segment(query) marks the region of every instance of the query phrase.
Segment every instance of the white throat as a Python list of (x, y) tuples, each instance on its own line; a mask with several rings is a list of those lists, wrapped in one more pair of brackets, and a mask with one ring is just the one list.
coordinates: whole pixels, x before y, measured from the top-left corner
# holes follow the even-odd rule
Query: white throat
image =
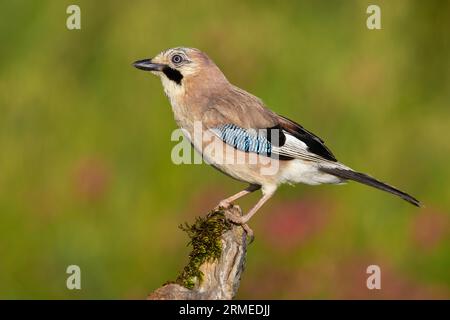
[(181, 100), (185, 93), (185, 89), (183, 85), (178, 84), (175, 82), (169, 79), (164, 75), (160, 76), (164, 91), (170, 102), (172, 106), (172, 108), (174, 108), (180, 104)]

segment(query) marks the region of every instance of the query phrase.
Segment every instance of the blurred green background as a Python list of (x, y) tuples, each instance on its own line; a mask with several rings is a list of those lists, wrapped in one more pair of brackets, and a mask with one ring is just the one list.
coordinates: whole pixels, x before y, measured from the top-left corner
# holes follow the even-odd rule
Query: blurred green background
[[(173, 46), (194, 46), (208, 53), (233, 83), (262, 98), (273, 110), (295, 120), (323, 138), (340, 161), (410, 192), (427, 205), (420, 210), (390, 195), (353, 183), (343, 186), (286, 186), (250, 221), (257, 238), (251, 246), (238, 298), (312, 299), (317, 298), (450, 298), (450, 170), (449, 166), (450, 84), (450, 3), (445, 1), (206, 1), (15, 1), (1, 2), (0, 46), (0, 298), (86, 298), (141, 299), (167, 280), (174, 280), (188, 258), (187, 236), (176, 227), (205, 213), (222, 199), (245, 187), (205, 165), (174, 165), (171, 161), (171, 132), (177, 127), (158, 78), (130, 67), (133, 61), (152, 56)], [(366, 268), (373, 263), (382, 267), (382, 290), (366, 289)], [(81, 266), (82, 290), (69, 291), (66, 287), (66, 267), (72, 264)], [(370, 3), (381, 6), (382, 30), (366, 29), (366, 8)], [(81, 6), (81, 30), (66, 29), (66, 7), (72, 3)], [(246, 211), (261, 196), (256, 194), (239, 202)]]

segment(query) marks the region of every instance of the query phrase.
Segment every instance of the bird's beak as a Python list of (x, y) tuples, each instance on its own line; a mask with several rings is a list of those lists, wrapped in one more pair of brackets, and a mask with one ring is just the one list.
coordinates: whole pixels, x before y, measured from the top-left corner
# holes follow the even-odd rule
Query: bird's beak
[(154, 63), (153, 63), (151, 59), (146, 59), (142, 60), (139, 60), (133, 63), (133, 66), (139, 69), (146, 71), (162, 71), (165, 66), (164, 64)]

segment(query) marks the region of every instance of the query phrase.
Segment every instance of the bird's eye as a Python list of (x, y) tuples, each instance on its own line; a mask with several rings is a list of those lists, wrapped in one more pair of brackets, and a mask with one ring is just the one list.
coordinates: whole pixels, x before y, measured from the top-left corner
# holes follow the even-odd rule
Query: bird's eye
[(171, 60), (174, 64), (178, 64), (182, 62), (183, 61), (183, 57), (181, 55), (177, 54), (176, 54), (172, 56)]

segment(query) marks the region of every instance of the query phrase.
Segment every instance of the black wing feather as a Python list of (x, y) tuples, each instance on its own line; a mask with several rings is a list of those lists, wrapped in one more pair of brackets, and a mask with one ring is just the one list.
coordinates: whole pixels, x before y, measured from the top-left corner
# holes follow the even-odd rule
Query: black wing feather
[(278, 115), (280, 121), (280, 125), (283, 130), (285, 130), (306, 144), (308, 148), (308, 151), (320, 156), (325, 159), (335, 162), (337, 162), (336, 158), (328, 147), (325, 145), (323, 140), (311, 132), (302, 127), (301, 125), (285, 117)]

